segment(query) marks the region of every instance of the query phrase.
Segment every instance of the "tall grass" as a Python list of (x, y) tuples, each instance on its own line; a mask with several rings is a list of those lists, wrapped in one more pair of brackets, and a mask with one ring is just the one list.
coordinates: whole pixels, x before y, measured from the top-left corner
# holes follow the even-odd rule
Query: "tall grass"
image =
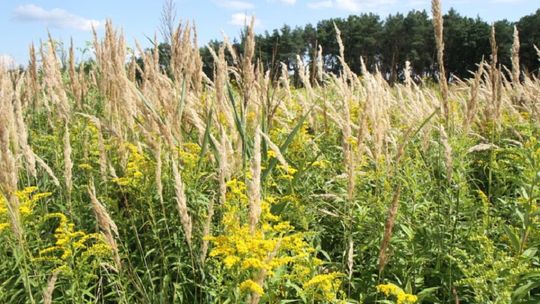
[(302, 88), (291, 88), (286, 66), (276, 82), (254, 59), (253, 19), (247, 29), (243, 53), (238, 53), (228, 41), (211, 53), (214, 59), (214, 75), (204, 75), (194, 27), (190, 23), (181, 24), (170, 34), (171, 66), (160, 66), (158, 49), (140, 50), (142, 65), (128, 52), (123, 35), (108, 21), (103, 38), (94, 33), (95, 62), (76, 63), (72, 46), (66, 66), (61, 65), (52, 39), (30, 49), (30, 63), (25, 71), (0, 70), (0, 303), (317, 303), (321, 302), (374, 303), (532, 303), (540, 301), (538, 210), (540, 154), (538, 138), (540, 79), (520, 70), (518, 37), (515, 29), (511, 70), (501, 66), (497, 58), (498, 47), (493, 31), (490, 63), (481, 62), (469, 78), (448, 83), (444, 66), (443, 24), (440, 1), (432, 1), (439, 70), (437, 84), (428, 80), (413, 82), (407, 62), (404, 83), (391, 86), (378, 71), (355, 75), (344, 60), (345, 47), (336, 26), (342, 72), (337, 75), (324, 72), (320, 49), (316, 66), (297, 59)]

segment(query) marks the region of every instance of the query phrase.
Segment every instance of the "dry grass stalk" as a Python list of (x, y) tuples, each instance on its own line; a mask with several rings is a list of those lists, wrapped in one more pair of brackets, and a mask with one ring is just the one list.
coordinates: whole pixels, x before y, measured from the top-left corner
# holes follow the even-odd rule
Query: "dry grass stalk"
[(257, 126), (254, 141), (254, 145), (253, 158), (251, 162), (251, 177), (248, 183), (249, 212), (249, 219), (250, 231), (252, 234), (255, 232), (256, 226), (259, 220), (261, 212), (261, 187), (260, 183), (261, 173), (261, 131), (259, 126)]
[(52, 298), (59, 272), (60, 271), (53, 271), (52, 275), (48, 279), (46, 288), (43, 291), (43, 303), (46, 304), (52, 304)]
[(476, 116), (477, 112), (477, 108), (479, 88), (481, 83), (482, 76), (484, 72), (484, 62), (482, 61), (479, 65), (479, 67), (477, 71), (470, 87), (470, 96), (466, 104), (464, 123), (464, 129), (465, 133), (469, 133), (470, 126)]
[(207, 256), (208, 248), (209, 243), (207, 239), (211, 234), (211, 228), (212, 220), (214, 213), (214, 201), (215, 200), (211, 199), (208, 204), (208, 206), (206, 218), (203, 230), (203, 242), (201, 246), (201, 252), (200, 256), (201, 262), (204, 265)]
[(198, 44), (198, 39), (196, 27), (194, 25), (193, 29), (192, 52), (193, 56), (192, 57), (192, 64), (190, 64), (191, 70), (191, 75), (193, 86), (193, 93), (198, 97), (202, 89), (203, 83), (203, 76), (207, 77), (202, 71), (203, 63)]
[(73, 39), (71, 39), (70, 47), (69, 52), (69, 65), (68, 69), (70, 81), (71, 91), (73, 95), (75, 98), (76, 103), (79, 108), (81, 107), (81, 99), (82, 97), (80, 93), (81, 93), (79, 87), (80, 87), (79, 82), (79, 78), (75, 68), (75, 54), (74, 50)]
[(292, 98), (292, 93), (288, 76), (288, 68), (286, 64), (282, 63), (281, 64), (281, 75), (280, 77), (281, 83), (286, 93), (286, 103), (290, 102)]
[(94, 30), (94, 46), (98, 76), (97, 82), (98, 88), (108, 99), (104, 109), (106, 119), (110, 128), (120, 136), (124, 137), (127, 130), (132, 130), (134, 125), (134, 118), (136, 115), (136, 102), (138, 99), (129, 81), (125, 67), (126, 53), (125, 41), (122, 33), (117, 33), (113, 28), (111, 21), (107, 20), (105, 27), (105, 36), (102, 41), (98, 40), (96, 32)]
[(218, 124), (226, 123), (229, 129), (233, 130), (235, 128), (233, 115), (232, 110), (229, 104), (226, 99), (226, 88), (228, 68), (227, 63), (225, 57), (225, 45), (221, 45), (219, 49), (217, 55), (211, 47), (208, 48), (213, 57), (214, 61), (214, 85), (217, 107), (219, 109), (219, 113), (216, 117)]
[(491, 28), (490, 42), (491, 48), (490, 76), (491, 86), (491, 104), (488, 105), (486, 109), (486, 117), (488, 121), (495, 123), (500, 113), (500, 105), (499, 90), (501, 83), (500, 74), (497, 68), (498, 60), (498, 50), (495, 32), (496, 34), (494, 23)]
[(56, 112), (62, 120), (67, 121), (70, 116), (70, 107), (67, 95), (63, 83), (61, 69), (61, 65), (56, 56), (55, 42), (53, 42), (51, 37), (46, 46), (47, 51), (44, 51), (42, 46), (43, 77), (44, 87), (49, 95)]
[(56, 187), (60, 187), (60, 183), (58, 179), (55, 175), (53, 171), (45, 162), (45, 161), (35, 154), (34, 153), (34, 157), (35, 159), (37, 164), (43, 169), (44, 169), (51, 178)]
[(513, 42), (511, 50), (512, 73), (512, 81), (514, 86), (518, 85), (520, 81), (519, 79), (520, 75), (520, 62), (519, 55), (520, 47), (519, 34), (518, 30), (516, 26), (514, 26), (513, 38)]
[(254, 87), (255, 76), (254, 74), (252, 61), (254, 56), (255, 46), (255, 40), (254, 29), (255, 17), (252, 15), (250, 23), (246, 30), (244, 53), (242, 57), (242, 67), (241, 65), (242, 73), (242, 91), (244, 98), (244, 107), (251, 103), (250, 102), (252, 98), (252, 91)]
[(68, 203), (71, 199), (71, 193), (73, 188), (72, 171), (73, 167), (73, 163), (71, 158), (72, 150), (70, 136), (69, 124), (66, 120), (65, 122), (63, 141), (63, 147), (64, 169), (64, 178), (68, 199)]
[(452, 182), (453, 170), (453, 162), (452, 149), (449, 140), (449, 138), (443, 126), (440, 126), (440, 136), (441, 142), (444, 148), (444, 158), (446, 169), (448, 182)]
[(38, 71), (35, 48), (33, 43), (32, 43), (29, 48), (29, 64), (27, 68), (29, 79), (30, 89), (31, 87), (32, 93), (32, 97), (33, 103), (36, 107), (39, 100), (39, 91), (40, 83), (38, 79)]
[(347, 248), (348, 246), (347, 257), (347, 268), (349, 282), (352, 279), (354, 263), (354, 241), (352, 235), (353, 234), (350, 234), (348, 239), (348, 243)]
[(379, 256), (378, 260), (379, 268), (379, 272), (381, 275), (388, 261), (387, 249), (388, 249), (392, 235), (393, 228), (396, 219), (399, 206), (399, 201), (401, 190), (401, 185), (398, 185), (394, 191), (392, 202), (390, 207), (385, 225), (384, 233), (380, 248)]
[(432, 6), (433, 24), (435, 33), (435, 37), (437, 52), (437, 59), (439, 70), (439, 82), (441, 90), (442, 96), (442, 104), (443, 114), (445, 118), (447, 124), (449, 123), (451, 118), (449, 113), (450, 109), (448, 102), (448, 86), (447, 82), (445, 69), (444, 64), (444, 52), (443, 29), (443, 20), (440, 0), (432, 0)]
[[(228, 174), (228, 162), (227, 141), (226, 134), (222, 125), (219, 125), (221, 136), (220, 143), (214, 138), (211, 139), (216, 147), (220, 147), (218, 149), (219, 156), (218, 165), (219, 199), (220, 204), (224, 204), (226, 200), (227, 187), (226, 183)], [(211, 200), (208, 206), (207, 215), (205, 223), (203, 230), (203, 242), (201, 248), (201, 261), (204, 265), (208, 250), (208, 241), (206, 238), (211, 235), (211, 225), (214, 212), (214, 202), (215, 201)]]
[(316, 95), (311, 84), (309, 72), (310, 71), (306, 68), (302, 59), (298, 54), (296, 57), (297, 66), (299, 77), (306, 90), (308, 94), (307, 96), (311, 101)]
[(174, 184), (176, 196), (177, 204), (177, 208), (180, 216), (180, 220), (184, 230), (185, 237), (189, 247), (191, 248), (192, 244), (192, 221), (188, 210), (184, 184), (182, 180), (181, 176), (178, 170), (178, 165), (177, 161), (174, 156), (171, 157), (172, 167), (174, 179)]
[(94, 213), (99, 226), (104, 236), (107, 243), (112, 249), (117, 268), (120, 269), (121, 267), (121, 261), (119, 253), (117, 244), (115, 238), (119, 238), (118, 228), (114, 222), (104, 206), (100, 203), (96, 196), (95, 188), (92, 181), (88, 188), (88, 193), (91, 200)]
[(233, 65), (237, 65), (239, 60), (238, 57), (239, 57), (235, 49), (229, 39), (228, 36), (223, 33), (223, 42), (226, 47), (227, 50), (231, 56), (232, 57)]
[(320, 44), (319, 46), (316, 59), (317, 68), (316, 70), (317, 74), (317, 79), (321, 84), (323, 80), (324, 67), (323, 60), (322, 47)]
[(19, 207), (19, 203), (15, 193), (17, 191), (18, 175), (18, 170), (16, 161), (17, 157), (16, 153), (13, 153), (10, 147), (17, 147), (16, 142), (12, 143), (16, 134), (12, 133), (15, 128), (15, 122), (14, 111), (12, 105), (12, 100), (15, 94), (7, 71), (0, 65), (0, 196), (4, 196), (12, 229), (19, 242), (22, 242), (22, 228), (20, 220)]
[(344, 44), (343, 44), (341, 36), (341, 32), (335, 23), (334, 22), (334, 26), (336, 33), (336, 37), (339, 48), (339, 57), (338, 57), (343, 68), (343, 76), (347, 79), (354, 80), (355, 77), (353, 73), (350, 69), (345, 60), (344, 50), (345, 50)]
[(37, 174), (36, 169), (36, 160), (32, 151), (28, 143), (28, 134), (25, 122), (23, 116), (23, 111), (21, 103), (21, 98), (20, 93), (22, 89), (21, 88), (24, 82), (22, 77), (18, 80), (15, 91), (15, 95), (13, 99), (13, 105), (15, 125), (17, 130), (17, 137), (18, 143), (26, 162), (27, 169), (34, 178)]
[(264, 139), (269, 148), (273, 151), (276, 156), (277, 159), (283, 167), (285, 167), (286, 170), (288, 170), (288, 164), (281, 152), (279, 147), (274, 143), (272, 141), (269, 136), (261, 131), (260, 130), (261, 135)]

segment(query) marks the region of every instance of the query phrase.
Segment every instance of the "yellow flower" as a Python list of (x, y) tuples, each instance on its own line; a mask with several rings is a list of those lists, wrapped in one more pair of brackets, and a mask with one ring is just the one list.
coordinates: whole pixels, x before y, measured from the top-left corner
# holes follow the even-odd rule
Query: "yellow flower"
[[(79, 265), (86, 263), (87, 258), (91, 256), (99, 258), (112, 256), (111, 247), (105, 241), (101, 235), (97, 233), (86, 234), (85, 232), (79, 230), (75, 230), (75, 225), (69, 222), (68, 218), (63, 213), (50, 213), (45, 216), (45, 220), (54, 218), (59, 220), (58, 225), (54, 231), (55, 240), (55, 244), (39, 251), (39, 257), (32, 258), (35, 261), (50, 262), (57, 265), (60, 265), (59, 270), (63, 266), (67, 267), (70, 271), (77, 268), (74, 264)], [(95, 240), (92, 242), (88, 241)], [(95, 261), (90, 262), (94, 263)]]
[(314, 167), (318, 167), (319, 168), (324, 169), (328, 167), (329, 162), (325, 160), (318, 160), (314, 162), (313, 162), (312, 166)]
[(130, 143), (125, 145), (129, 151), (128, 162), (126, 167), (124, 176), (112, 179), (112, 181), (120, 186), (131, 186), (136, 187), (140, 186), (143, 180), (145, 170), (148, 164), (147, 160), (144, 155), (140, 152), (136, 146)]
[[(37, 193), (33, 194), (35, 192), (39, 189), (35, 186), (31, 186), (15, 192), (15, 196), (19, 199), (19, 211), (22, 218), (25, 219), (29, 218), (33, 213), (34, 208), (36, 203), (40, 200), (47, 197), (51, 196), (50, 192)], [(4, 214), (8, 211), (4, 206), (0, 206), (0, 215)]]
[(32, 212), (32, 210), (27, 206), (23, 205), (19, 207), (19, 211), (21, 215), (21, 216), (25, 217), (30, 215)]
[(247, 258), (249, 259), (245, 259), (242, 263), (242, 268), (245, 269), (251, 269), (249, 268), (257, 269), (261, 269), (265, 268), (264, 262), (256, 258)]
[(276, 158), (277, 154), (272, 150), (268, 150), (267, 153), (267, 157), (270, 158)]
[(255, 282), (251, 280), (244, 280), (240, 285), (240, 290), (243, 291), (247, 291), (255, 293), (259, 295), (260, 295), (264, 294), (264, 290), (260, 285)]
[(0, 232), (1, 232), (6, 229), (9, 229), (10, 225), (9, 223), (0, 223)]
[(106, 257), (110, 257), (112, 254), (111, 247), (107, 244), (102, 241), (95, 244), (88, 248), (88, 250), (83, 252), (83, 255), (85, 258), (91, 256), (97, 257), (101, 257), (105, 258)]
[(272, 228), (277, 232), (286, 232), (290, 231), (294, 229), (294, 227), (290, 225), (291, 224), (287, 221), (283, 221), (285, 222), (280, 222)]
[(315, 276), (311, 279), (303, 284), (304, 290), (314, 295), (314, 297), (320, 299), (322, 298), (327, 301), (331, 301), (335, 300), (337, 296), (337, 292), (341, 284), (341, 281), (338, 277), (342, 275), (339, 273), (334, 272), (326, 274), (320, 274)]
[(386, 297), (393, 296), (397, 299), (396, 300), (397, 304), (412, 304), (417, 302), (417, 296), (410, 294), (405, 293), (401, 288), (394, 284), (390, 283), (386, 284), (381, 284), (377, 286), (376, 287), (377, 291), (384, 294)]
[[(294, 227), (290, 223), (271, 213), (271, 205), (282, 200), (269, 197), (261, 199), (261, 213), (260, 220), (254, 231), (250, 230), (248, 211), (248, 199), (246, 195), (246, 184), (233, 178), (227, 183), (228, 191), (223, 207), (224, 212), (222, 220), (223, 230), (220, 235), (207, 238), (214, 246), (208, 256), (218, 259), (224, 267), (236, 273), (245, 274), (252, 278), (253, 272), (259, 270), (265, 270), (268, 278), (275, 275), (278, 271), (283, 272), (286, 277), (300, 285), (301, 285), (312, 271), (306, 265), (316, 265), (311, 255), (315, 250), (304, 239), (304, 234), (295, 231)], [(242, 290), (249, 290), (253, 292), (262, 294), (263, 287), (250, 280), (242, 282)], [(304, 264), (303, 276), (292, 276), (296, 265)], [(334, 290), (333, 298), (340, 283), (330, 283), (330, 289)], [(323, 298), (330, 298), (330, 290)]]
[(86, 163), (82, 163), (81, 165), (80, 163), (78, 167), (83, 170), (90, 170), (88, 171), (92, 170), (92, 166), (90, 164)]
[(230, 255), (229, 255), (225, 257), (223, 261), (224, 265), (228, 268), (230, 268), (232, 267), (239, 262), (240, 258), (236, 256)]

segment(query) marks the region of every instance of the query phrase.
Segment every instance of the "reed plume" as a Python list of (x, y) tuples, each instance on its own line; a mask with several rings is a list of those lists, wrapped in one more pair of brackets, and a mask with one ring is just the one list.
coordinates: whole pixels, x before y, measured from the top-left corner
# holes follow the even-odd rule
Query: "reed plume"
[(171, 159), (172, 164), (172, 168), (174, 180), (174, 186), (176, 195), (177, 207), (180, 216), (180, 220), (184, 231), (185, 237), (189, 247), (191, 248), (192, 244), (192, 221), (188, 210), (184, 184), (181, 176), (178, 170), (178, 165), (177, 161), (174, 156)]
[(448, 102), (448, 86), (446, 77), (446, 73), (444, 63), (444, 52), (443, 29), (443, 20), (440, 0), (431, 0), (432, 8), (433, 22), (437, 52), (438, 73), (440, 89), (441, 89), (442, 99), (441, 103), (444, 117), (447, 124), (450, 122), (451, 117), (450, 112), (450, 108)]
[(93, 182), (91, 182), (88, 188), (88, 193), (90, 197), (95, 217), (102, 232), (106, 242), (112, 250), (117, 269), (120, 269), (122, 265), (117, 244), (115, 238), (119, 238), (118, 228), (110, 215), (107, 211), (105, 207), (99, 201), (96, 196), (95, 186), (94, 188)]

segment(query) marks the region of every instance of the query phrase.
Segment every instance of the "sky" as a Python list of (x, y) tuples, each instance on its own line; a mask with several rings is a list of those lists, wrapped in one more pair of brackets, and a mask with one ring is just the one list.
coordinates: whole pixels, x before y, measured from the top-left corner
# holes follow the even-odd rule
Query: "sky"
[[(129, 45), (133, 46), (137, 40), (144, 46), (149, 46), (148, 38), (159, 32), (160, 17), (164, 0), (0, 0), (0, 64), (17, 65), (25, 65), (28, 59), (28, 46), (33, 42), (37, 44), (41, 41), (45, 41), (49, 31), (54, 39), (62, 41), (67, 45), (72, 38), (80, 60), (91, 55), (87, 47), (92, 38), (92, 26), (102, 35), (105, 20), (111, 19), (115, 27), (122, 28)], [(263, 33), (280, 27), (284, 24), (294, 25), (316, 24), (319, 20), (336, 17), (345, 17), (349, 15), (371, 12), (378, 14), (382, 17), (399, 12), (404, 13), (414, 9), (430, 11), (430, 0), (261, 0), (257, 1), (243, 0), (175, 0), (177, 18), (184, 21), (189, 20), (195, 23), (199, 38), (199, 45), (203, 45), (212, 39), (221, 39), (223, 33), (230, 37), (238, 36), (247, 16), (256, 15), (256, 33)], [(504, 19), (515, 22), (521, 17), (533, 13), (540, 8), (540, 0), (442, 0), (443, 11), (447, 11), (451, 7), (457, 10), (460, 14), (474, 18), (478, 16), (488, 22)]]

